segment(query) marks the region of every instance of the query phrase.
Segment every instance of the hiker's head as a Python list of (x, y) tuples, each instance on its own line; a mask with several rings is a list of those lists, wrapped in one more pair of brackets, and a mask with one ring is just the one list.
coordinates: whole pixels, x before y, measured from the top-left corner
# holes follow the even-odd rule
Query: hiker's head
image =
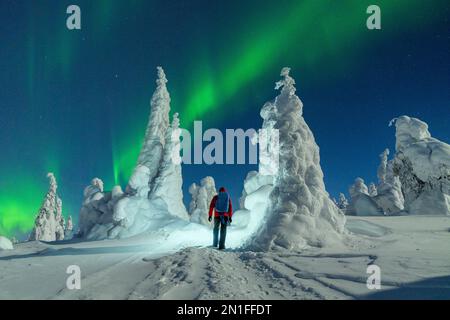
[(224, 187), (220, 187), (219, 192), (226, 192), (226, 189)]

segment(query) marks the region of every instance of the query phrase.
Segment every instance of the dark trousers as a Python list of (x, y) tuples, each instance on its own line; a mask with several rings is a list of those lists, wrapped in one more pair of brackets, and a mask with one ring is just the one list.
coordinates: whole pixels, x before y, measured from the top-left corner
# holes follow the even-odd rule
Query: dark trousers
[[(226, 234), (227, 230), (227, 225), (228, 217), (223, 217), (225, 223), (221, 223), (221, 218), (217, 217), (214, 218), (213, 240), (213, 247), (217, 247), (219, 244), (219, 249), (224, 249), (225, 247)], [(220, 242), (219, 239), (219, 228), (220, 230)]]

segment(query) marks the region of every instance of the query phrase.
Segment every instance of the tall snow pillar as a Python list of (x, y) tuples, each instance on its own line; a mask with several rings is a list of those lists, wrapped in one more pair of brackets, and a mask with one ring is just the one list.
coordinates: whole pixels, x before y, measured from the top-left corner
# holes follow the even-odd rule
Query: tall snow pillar
[(159, 169), (157, 177), (154, 179), (154, 183), (150, 187), (149, 198), (152, 199), (160, 198), (166, 203), (168, 210), (171, 214), (187, 220), (189, 217), (183, 201), (181, 159), (180, 155), (181, 145), (180, 140), (181, 130), (179, 127), (180, 122), (179, 120), (178, 113), (174, 113), (172, 124), (167, 130), (165, 139), (166, 143), (162, 159), (161, 165)]
[(166, 142), (165, 137), (169, 125), (170, 97), (166, 84), (168, 81), (162, 67), (157, 67), (158, 77), (156, 81), (157, 86), (151, 100), (151, 110), (148, 123), (142, 148), (135, 168), (127, 186), (126, 192), (132, 194), (137, 194), (144, 197), (148, 194), (149, 188), (158, 172), (158, 169), (162, 160), (164, 147)]
[[(315, 142), (314, 136), (302, 116), (303, 105), (296, 94), (295, 81), (289, 74), (290, 68), (283, 68), (281, 72), (282, 80), (277, 83), (275, 88), (282, 90), (274, 101), (266, 103), (261, 111), (264, 121), (271, 121), (274, 129), (279, 129), (279, 170), (275, 177), (274, 188), (270, 196), (267, 221), (254, 239), (252, 244), (264, 250), (279, 248), (292, 249), (299, 249), (309, 246), (322, 246), (331, 245), (341, 240), (341, 236), (344, 232), (345, 216), (333, 203), (325, 189), (322, 170), (320, 164), (319, 148)], [(264, 123), (263, 127), (268, 125)]]

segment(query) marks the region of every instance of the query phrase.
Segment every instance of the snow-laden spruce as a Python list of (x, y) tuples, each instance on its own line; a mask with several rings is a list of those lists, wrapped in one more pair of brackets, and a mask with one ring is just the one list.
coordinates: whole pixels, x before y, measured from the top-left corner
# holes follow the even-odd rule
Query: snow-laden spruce
[(393, 120), (390, 124), (395, 124), (396, 130), (396, 153), (393, 162), (393, 170), (400, 180), (405, 203), (405, 210), (410, 214), (417, 214), (450, 215), (450, 145), (432, 137), (428, 129), (428, 125), (424, 122), (418, 119), (406, 116), (402, 116)]
[(0, 251), (5, 250), (12, 250), (14, 249), (12, 241), (7, 238), (3, 236), (0, 236)]
[(389, 149), (385, 149), (385, 150), (380, 156), (380, 164), (377, 172), (379, 181), (377, 189), (377, 194), (373, 196), (375, 201), (379, 207), (384, 213), (389, 215), (401, 212), (404, 208), (404, 200), (402, 192), (402, 188), (401, 183), (398, 177), (394, 174), (393, 167), (393, 161), (391, 160), (388, 161)]
[(173, 114), (172, 125), (166, 130), (164, 153), (155, 179), (153, 183), (151, 183), (150, 195), (149, 199), (153, 201), (160, 199), (166, 204), (169, 212), (177, 217), (188, 220), (189, 218), (187, 211), (183, 202), (183, 193), (182, 186), (183, 184), (180, 153), (181, 149), (180, 137), (181, 133), (180, 124), (178, 113)]
[(66, 224), (65, 233), (65, 239), (67, 240), (72, 238), (73, 236), (73, 223), (72, 216), (69, 216)]
[(36, 240), (49, 241), (63, 240), (65, 233), (65, 221), (62, 212), (62, 201), (57, 193), (57, 184), (56, 179), (53, 173), (48, 173), (47, 177), (49, 178), (49, 189), (38, 212), (33, 230), (29, 236), (29, 240), (32, 241)]
[(83, 238), (92, 239), (101, 239), (109, 237), (108, 231), (114, 228), (115, 224), (112, 215), (115, 204), (123, 197), (120, 187), (116, 188), (114, 192), (105, 192), (103, 181), (98, 178), (94, 178), (91, 182), (91, 184), (84, 189), (84, 196), (79, 218), (79, 229), (78, 236)]
[(340, 192), (339, 197), (337, 204), (338, 202), (338, 207), (345, 212), (349, 204), (349, 203), (346, 197), (342, 192), (341, 194)]
[(80, 236), (90, 239), (119, 238), (129, 237), (152, 230), (165, 223), (169, 223), (175, 218), (179, 218), (186, 222), (190, 219), (183, 202), (181, 162), (180, 153), (180, 131), (178, 114), (174, 114), (172, 124), (169, 126), (170, 97), (166, 86), (167, 80), (162, 67), (157, 67), (158, 77), (156, 81), (157, 86), (151, 101), (151, 111), (143, 145), (136, 166), (124, 193), (118, 185), (110, 192), (103, 192), (103, 185), (99, 188), (97, 180), (85, 189), (85, 197), (80, 215)]
[(141, 196), (145, 196), (158, 172), (163, 156), (169, 122), (170, 103), (171, 101), (166, 85), (168, 81), (162, 67), (157, 67), (157, 71), (158, 77), (156, 81), (157, 86), (151, 100), (151, 110), (143, 144), (139, 155), (137, 164), (129, 181), (126, 192), (132, 194), (137, 193)]
[(450, 215), (450, 145), (432, 137), (425, 122), (418, 119), (404, 116), (391, 120), (390, 125), (396, 124), (396, 152), (393, 159), (389, 160), (389, 148), (380, 155), (380, 164), (378, 168), (378, 183), (376, 194), (368, 191), (362, 179), (358, 178), (349, 191), (353, 198), (346, 214), (366, 215), (382, 214), (386, 215), (399, 214), (413, 214)]
[(208, 226), (213, 226), (208, 220), (209, 205), (212, 199), (217, 193), (215, 182), (213, 177), (207, 176), (201, 180), (200, 185), (193, 183), (189, 188), (189, 192), (191, 195), (191, 200), (190, 204), (189, 209), (190, 218), (191, 222), (197, 223)]
[(266, 103), (260, 112), (265, 122), (270, 122), (272, 127), (279, 130), (279, 168), (270, 197), (268, 209), (268, 218), (254, 239), (252, 245), (266, 250), (278, 247), (289, 249), (300, 249), (306, 246), (328, 246), (341, 241), (344, 232), (345, 216), (333, 203), (325, 189), (320, 161), (319, 148), (310, 129), (303, 118), (302, 113), (303, 104), (295, 93), (295, 81), (289, 74), (290, 68), (283, 68), (281, 74), (282, 80), (276, 83), (276, 89), (281, 89), (280, 93), (273, 102)]
[(349, 188), (349, 192), (351, 197), (351, 201), (348, 207), (347, 206), (346, 214), (351, 215), (363, 216), (370, 215), (383, 215), (383, 213), (373, 198), (369, 194), (369, 189), (362, 178), (359, 177), (355, 179), (354, 184)]

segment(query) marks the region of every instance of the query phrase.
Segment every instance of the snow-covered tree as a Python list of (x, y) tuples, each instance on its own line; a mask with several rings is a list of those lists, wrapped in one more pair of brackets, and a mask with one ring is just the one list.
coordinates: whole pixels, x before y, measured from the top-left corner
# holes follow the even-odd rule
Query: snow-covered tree
[(428, 129), (428, 125), (419, 119), (402, 116), (391, 121), (391, 124), (395, 124), (396, 130), (396, 153), (392, 163), (392, 170), (396, 177), (398, 177), (404, 199), (405, 210), (412, 214), (443, 214), (450, 215), (450, 145), (432, 137)]
[(48, 241), (64, 240), (64, 229), (65, 225), (64, 218), (62, 214), (62, 202), (57, 193), (57, 184), (56, 179), (53, 173), (48, 173), (47, 177), (49, 178), (49, 188), (35, 221), (35, 225), (29, 237), (30, 242), (31, 241), (37, 240)]
[(380, 164), (377, 173), (379, 181), (377, 188), (377, 193), (375, 196), (371, 195), (377, 204), (385, 214), (392, 214), (397, 213), (404, 209), (404, 201), (401, 189), (401, 184), (399, 180), (395, 175), (393, 171), (392, 165), (392, 161), (389, 161), (388, 158), (390, 152), (389, 149), (385, 149), (383, 153), (380, 156)]
[(383, 212), (376, 202), (369, 194), (369, 190), (363, 179), (358, 177), (355, 180), (354, 184), (349, 188), (349, 192), (351, 197), (351, 201), (348, 207), (347, 206), (346, 214), (350, 215), (365, 216), (379, 215), (383, 215)]
[[(78, 236), (81, 237), (91, 238), (91, 239), (95, 238), (93, 229), (103, 229), (113, 226), (112, 211), (113, 213), (111, 193), (104, 192), (104, 185), (102, 180), (98, 178), (93, 178), (91, 184), (84, 189), (84, 196), (82, 206), (80, 212), (78, 224), (79, 224), (79, 229)], [(106, 231), (103, 238), (107, 237)], [(89, 236), (90, 232), (92, 236)]]
[(362, 178), (358, 177), (357, 179), (356, 177), (354, 184), (350, 187), (349, 192), (352, 199), (360, 195), (361, 194), (369, 195), (368, 187), (367, 186)]
[(377, 174), (378, 175), (379, 183), (380, 184), (384, 183), (386, 179), (387, 170), (387, 166), (389, 153), (389, 149), (385, 149), (383, 153), (381, 154), (380, 155), (380, 163)]
[(211, 224), (208, 220), (209, 205), (212, 199), (217, 193), (214, 179), (209, 176), (201, 179), (200, 185), (192, 184), (189, 189), (189, 193), (191, 194), (190, 211), (189, 210), (191, 222), (199, 223), (204, 225), (211, 226)]
[(128, 184), (126, 192), (133, 194), (139, 193), (142, 197), (147, 195), (149, 188), (157, 174), (163, 157), (163, 150), (166, 143), (166, 134), (169, 127), (170, 96), (166, 86), (168, 81), (162, 67), (157, 67), (158, 77), (156, 81), (157, 86), (151, 100), (151, 109), (143, 145), (141, 149), (137, 164)]
[(345, 210), (348, 206), (349, 204), (347, 199), (343, 193), (340, 193), (339, 195), (338, 206), (341, 210)]
[(166, 144), (164, 150), (163, 158), (156, 177), (150, 189), (150, 199), (154, 199), (158, 198), (163, 200), (166, 204), (170, 213), (184, 219), (189, 219), (189, 217), (183, 202), (183, 198), (182, 183), (183, 185), (180, 152), (180, 139), (181, 131), (179, 127), (180, 122), (179, 120), (178, 113), (173, 114), (173, 120), (170, 128), (167, 129), (165, 140)]
[(377, 187), (373, 182), (369, 184), (368, 191), (370, 196), (373, 197), (377, 196), (378, 193), (377, 188)]
[(68, 239), (69, 239), (73, 237), (73, 223), (72, 216), (69, 216), (67, 222), (65, 232), (65, 238)]
[(79, 221), (80, 231), (83, 236), (91, 239), (120, 238), (128, 237), (145, 232), (157, 226), (162, 221), (173, 221), (174, 217), (189, 221), (189, 216), (183, 202), (180, 148), (180, 133), (178, 114), (174, 114), (172, 124), (169, 126), (170, 97), (166, 86), (167, 80), (162, 68), (158, 67), (157, 87), (151, 101), (151, 112), (142, 148), (135, 168), (124, 194), (119, 186), (114, 187), (111, 192), (104, 192), (94, 184), (87, 189), (89, 194), (85, 195), (85, 199)]
[(278, 247), (290, 249), (299, 249), (308, 246), (324, 246), (342, 240), (341, 236), (344, 232), (345, 217), (342, 213), (333, 203), (325, 189), (320, 162), (319, 148), (315, 142), (314, 136), (302, 116), (302, 103), (295, 93), (295, 81), (289, 74), (290, 68), (283, 68), (281, 74), (282, 80), (276, 83), (276, 89), (281, 89), (280, 93), (273, 102), (266, 103), (261, 111), (264, 122), (271, 122), (271, 126), (279, 131), (279, 168), (269, 200), (268, 219), (254, 239), (252, 244), (260, 248), (267, 249)]

